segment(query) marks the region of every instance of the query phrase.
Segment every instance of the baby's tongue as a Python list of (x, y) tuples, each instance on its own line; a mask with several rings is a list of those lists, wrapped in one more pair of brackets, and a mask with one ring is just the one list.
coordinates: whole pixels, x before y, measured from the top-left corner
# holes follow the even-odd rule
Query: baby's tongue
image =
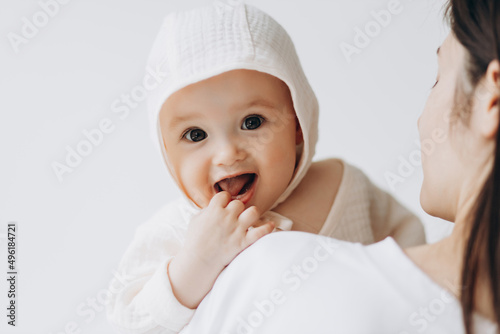
[(244, 174), (239, 176), (222, 180), (218, 183), (221, 189), (228, 192), (233, 196), (237, 196), (246, 183), (250, 181), (251, 175), (252, 174)]

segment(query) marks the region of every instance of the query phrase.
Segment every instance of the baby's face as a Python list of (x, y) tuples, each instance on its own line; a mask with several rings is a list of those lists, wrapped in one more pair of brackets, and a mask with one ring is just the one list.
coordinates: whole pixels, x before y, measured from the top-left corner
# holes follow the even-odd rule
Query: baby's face
[(216, 193), (224, 190), (230, 192), (233, 199), (241, 200), (247, 207), (254, 205), (262, 212), (269, 210), (271, 206), (285, 190), (293, 175), (296, 161), (296, 145), (302, 143), (302, 134), (297, 120), (288, 88), (285, 83), (273, 76), (260, 72), (248, 70), (233, 70), (188, 86), (172, 94), (163, 105), (160, 114), (160, 124), (164, 143), (171, 170), (183, 192), (201, 208), (205, 208)]

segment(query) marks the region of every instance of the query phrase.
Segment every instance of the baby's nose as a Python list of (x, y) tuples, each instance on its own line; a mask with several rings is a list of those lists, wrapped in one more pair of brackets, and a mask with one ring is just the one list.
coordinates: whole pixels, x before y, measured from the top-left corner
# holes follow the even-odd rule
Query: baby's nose
[(244, 160), (246, 156), (246, 150), (241, 143), (233, 139), (227, 139), (222, 141), (214, 148), (213, 163), (216, 165), (225, 165), (229, 166), (233, 164), (238, 161)]

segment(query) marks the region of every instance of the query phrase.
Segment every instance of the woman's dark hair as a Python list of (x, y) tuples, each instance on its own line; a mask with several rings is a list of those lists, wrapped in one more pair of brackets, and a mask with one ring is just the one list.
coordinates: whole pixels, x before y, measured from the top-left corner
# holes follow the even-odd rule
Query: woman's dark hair
[[(470, 216), (470, 231), (464, 253), (461, 282), (462, 288), (460, 299), (462, 306), (465, 329), (467, 334), (472, 334), (475, 293), (481, 277), (489, 284), (495, 320), (500, 324), (500, 209), (500, 153), (499, 136), (497, 132), (493, 166), (491, 171), (482, 187)], [(480, 81), (484, 76), (491, 61), (499, 59), (500, 49), (500, 0), (449, 0), (446, 10), (446, 16), (449, 20), (452, 32), (458, 40), (466, 49), (466, 60), (465, 64), (468, 83), (475, 88), (467, 99), (471, 100)], [(470, 103), (468, 103), (470, 113)]]

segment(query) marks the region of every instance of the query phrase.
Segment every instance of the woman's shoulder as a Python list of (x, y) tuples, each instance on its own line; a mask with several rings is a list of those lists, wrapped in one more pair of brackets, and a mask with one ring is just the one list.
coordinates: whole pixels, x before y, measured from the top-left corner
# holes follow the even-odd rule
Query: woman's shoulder
[[(369, 245), (364, 245), (358, 242), (351, 242), (312, 233), (297, 231), (280, 231), (280, 232), (268, 234), (260, 239), (256, 242), (259, 246), (252, 248), (252, 253), (272, 254), (278, 259), (304, 257), (305, 259), (309, 255), (333, 262), (342, 261), (349, 259), (349, 263), (356, 267), (361, 263), (371, 262), (376, 263), (374, 258), (378, 258), (382, 261), (387, 258), (387, 253), (394, 253), (397, 247), (399, 248), (393, 239), (389, 237), (377, 243)], [(392, 261), (396, 261), (396, 257), (392, 257)], [(372, 266), (364, 269), (375, 268)], [(294, 244), (293, 248), (289, 246)]]
[(256, 242), (257, 247), (250, 251), (275, 256), (281, 260), (286, 259), (307, 258), (309, 254), (324, 262), (337, 263), (336, 272), (344, 271), (350, 275), (358, 274), (363, 275), (376, 275), (382, 280), (387, 280), (394, 289), (407, 290), (410, 283), (436, 291), (444, 290), (429, 278), (406, 254), (392, 237), (388, 237), (378, 242), (367, 245), (357, 242), (351, 242), (300, 231), (281, 231), (264, 236)]
[[(253, 314), (255, 301), (258, 305), (267, 304), (269, 313), (277, 309), (265, 322), (266, 332), (287, 332), (291, 333), (314, 332), (371, 333), (375, 327), (386, 333), (422, 332), (445, 333), (463, 333), (460, 305), (442, 289), (436, 286), (414, 266), (398, 245), (391, 237), (367, 246), (303, 232), (293, 231), (284, 231), (266, 235), (238, 255), (220, 275), (211, 292), (200, 306), (200, 310), (224, 306), (216, 312), (221, 319), (235, 319), (242, 314)], [(359, 321), (360, 315), (365, 321)]]

